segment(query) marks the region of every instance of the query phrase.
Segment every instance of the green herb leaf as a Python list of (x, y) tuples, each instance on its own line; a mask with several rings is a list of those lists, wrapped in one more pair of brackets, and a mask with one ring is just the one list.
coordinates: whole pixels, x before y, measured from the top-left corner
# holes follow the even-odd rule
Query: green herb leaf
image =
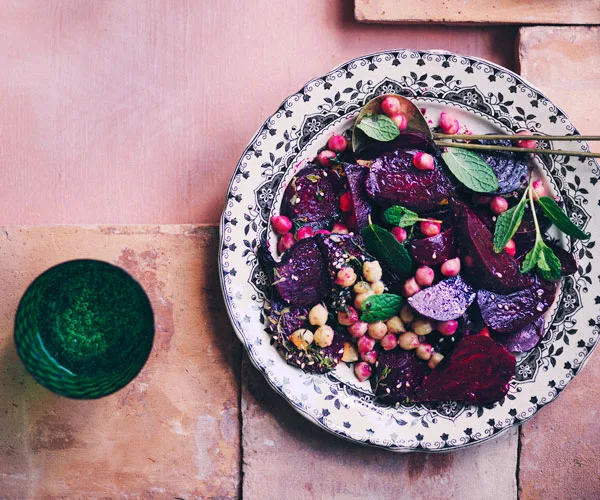
[(552, 249), (545, 244), (541, 238), (538, 238), (532, 250), (525, 257), (521, 270), (524, 273), (536, 268), (539, 275), (543, 278), (549, 280), (556, 280), (560, 279), (561, 273), (561, 265), (560, 261), (554, 253)]
[(516, 232), (521, 224), (524, 214), (526, 203), (526, 197), (524, 196), (517, 205), (504, 212), (498, 217), (495, 228), (494, 237), (494, 249), (496, 253), (500, 253), (504, 249), (506, 245)]
[(412, 269), (412, 260), (406, 248), (388, 231), (374, 224), (371, 224), (362, 229), (362, 234), (367, 251), (380, 261), (383, 266), (387, 267), (390, 271), (402, 274), (408, 274)]
[(388, 142), (399, 136), (399, 129), (395, 122), (385, 115), (379, 114), (367, 115), (355, 126), (365, 133), (369, 137), (378, 141), (384, 142)]
[(369, 297), (362, 303), (361, 310), (361, 320), (370, 323), (387, 320), (398, 313), (403, 302), (403, 298), (397, 295), (384, 293), (379, 295), (373, 295)]
[(464, 185), (473, 191), (484, 193), (495, 191), (498, 189), (498, 180), (495, 173), (488, 163), (483, 160), (479, 155), (471, 151), (463, 149), (449, 147), (446, 152), (442, 153), (442, 157), (446, 165), (453, 175)]
[(568, 235), (578, 239), (589, 239), (591, 235), (585, 233), (574, 224), (556, 202), (552, 197), (544, 196), (537, 200), (546, 215), (558, 229)]
[(403, 227), (409, 227), (413, 225), (420, 220), (418, 214), (404, 207), (400, 206), (393, 206), (385, 210), (384, 217), (389, 224), (396, 226)]

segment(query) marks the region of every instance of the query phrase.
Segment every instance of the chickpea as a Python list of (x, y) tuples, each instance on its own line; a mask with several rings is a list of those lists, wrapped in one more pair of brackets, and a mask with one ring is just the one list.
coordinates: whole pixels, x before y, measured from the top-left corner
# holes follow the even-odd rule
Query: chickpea
[(333, 342), (334, 336), (334, 332), (332, 328), (328, 325), (324, 325), (319, 327), (314, 334), (314, 341), (316, 345), (323, 348), (330, 346)]
[(353, 286), (357, 279), (357, 275), (352, 267), (343, 267), (338, 271), (335, 283), (343, 287), (348, 287)]
[(353, 291), (357, 294), (365, 293), (371, 291), (371, 287), (368, 282), (362, 281), (358, 281), (354, 286)]
[(416, 349), (416, 353), (417, 357), (425, 361), (427, 361), (431, 359), (433, 353), (433, 349), (431, 345), (426, 343), (421, 343)]
[(359, 320), (359, 316), (357, 310), (352, 307), (347, 307), (347, 311), (339, 311), (337, 315), (339, 324), (345, 326), (351, 326)]
[(418, 335), (424, 336), (429, 334), (434, 330), (433, 325), (431, 321), (427, 319), (422, 318), (418, 318), (413, 321), (412, 326), (413, 331)]
[(435, 352), (434, 352), (428, 362), (428, 366), (430, 369), (434, 369), (444, 358), (444, 357), (441, 353)]
[(360, 309), (364, 301), (369, 297), (375, 294), (372, 290), (367, 292), (356, 295), (354, 302), (354, 306), (358, 309)]
[(309, 310), (308, 319), (310, 324), (316, 326), (322, 326), (326, 324), (328, 319), (328, 311), (325, 305), (321, 304), (317, 304)]
[(375, 340), (379, 340), (383, 338), (387, 333), (387, 326), (383, 321), (379, 321), (374, 323), (369, 324), (368, 329), (368, 335)]
[(417, 335), (413, 332), (406, 332), (401, 334), (398, 338), (398, 344), (402, 349), (406, 350), (410, 350), (414, 349), (418, 347), (420, 343)]
[(411, 307), (407, 304), (402, 307), (402, 308), (400, 312), (400, 317), (402, 321), (403, 321), (405, 325), (409, 324), (413, 321), (414, 317), (414, 313)]
[(345, 342), (344, 345), (344, 349), (342, 357), (342, 361), (347, 362), (353, 362), (358, 361), (359, 357), (358, 351), (357, 351), (356, 347), (349, 342)]
[(383, 294), (385, 290), (385, 286), (383, 282), (381, 281), (377, 281), (371, 284), (371, 288), (374, 294), (378, 295)]
[(393, 317), (389, 319), (386, 323), (388, 331), (388, 332), (396, 334), (403, 333), (406, 331), (404, 324), (399, 316), (393, 316)]
[(289, 338), (294, 345), (299, 349), (306, 350), (313, 341), (313, 334), (310, 330), (306, 329), (298, 329), (291, 334)]
[(377, 281), (381, 280), (382, 274), (382, 270), (381, 266), (377, 260), (372, 262), (364, 262), (362, 270), (363, 275), (368, 282), (373, 283)]

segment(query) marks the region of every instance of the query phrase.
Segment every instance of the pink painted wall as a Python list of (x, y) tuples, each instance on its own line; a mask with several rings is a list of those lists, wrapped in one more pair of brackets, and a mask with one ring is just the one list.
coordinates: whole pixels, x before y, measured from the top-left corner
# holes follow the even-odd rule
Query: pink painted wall
[(218, 222), (227, 184), (239, 155), (260, 124), (284, 98), (308, 81), (350, 58), (373, 51), (392, 48), (439, 48), (487, 58), (513, 68), (514, 28), (358, 25), (354, 21), (351, 0), (256, 1), (218, 0), (147, 0), (21, 0), (3, 4), (0, 14), (0, 164), (2, 170), (0, 224), (73, 223), (151, 223)]

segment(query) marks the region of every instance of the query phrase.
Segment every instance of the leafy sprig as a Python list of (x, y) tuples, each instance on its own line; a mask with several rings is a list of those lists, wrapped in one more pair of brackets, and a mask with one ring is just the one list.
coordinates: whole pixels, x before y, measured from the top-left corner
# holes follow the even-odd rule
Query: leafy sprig
[(370, 138), (374, 139), (381, 142), (388, 142), (393, 140), (398, 137), (400, 133), (398, 125), (386, 115), (380, 114), (365, 115), (360, 122), (355, 126)]
[(391, 271), (402, 275), (410, 273), (412, 269), (412, 261), (410, 256), (404, 245), (401, 244), (390, 232), (383, 228), (371, 223), (362, 229), (362, 234), (367, 251), (376, 258)]
[(405, 228), (413, 226), (415, 223), (424, 221), (440, 223), (443, 221), (427, 218), (420, 218), (417, 213), (397, 204), (385, 210), (384, 215), (385, 220), (391, 225)]
[(442, 154), (442, 158), (450, 171), (456, 178), (460, 182), (465, 186), (475, 192), (482, 193), (489, 193), (497, 190), (499, 186), (497, 177), (494, 171), (488, 163), (478, 154), (468, 150), (450, 147)]

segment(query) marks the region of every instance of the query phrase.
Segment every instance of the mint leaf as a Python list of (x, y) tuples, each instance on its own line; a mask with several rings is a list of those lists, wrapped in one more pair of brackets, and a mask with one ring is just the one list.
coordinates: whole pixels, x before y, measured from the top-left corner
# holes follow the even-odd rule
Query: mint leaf
[(551, 248), (546, 245), (543, 241), (541, 241), (537, 264), (537, 270), (543, 279), (555, 281), (561, 278), (561, 263)]
[(525, 273), (530, 271), (536, 267), (539, 256), (541, 249), (538, 243), (542, 240), (537, 240), (534, 246), (526, 255), (521, 268), (521, 273)]
[(544, 196), (537, 200), (546, 216), (551, 220), (554, 225), (564, 233), (577, 239), (589, 239), (591, 235), (585, 233), (574, 224), (556, 202), (552, 197)]
[(526, 198), (524, 195), (517, 205), (499, 215), (496, 223), (494, 235), (494, 249), (496, 253), (500, 253), (505, 247), (508, 242), (514, 235), (521, 224), (524, 214), (526, 203)]
[(384, 215), (385, 220), (390, 224), (396, 226), (403, 227), (409, 227), (413, 225), (420, 220), (418, 214), (404, 207), (397, 205), (399, 206), (393, 206), (385, 210)]
[(393, 294), (385, 294), (373, 295), (367, 298), (361, 305), (361, 320), (370, 323), (378, 321), (385, 321), (398, 313), (403, 302), (403, 297)]
[(452, 174), (465, 186), (475, 192), (486, 193), (498, 190), (498, 180), (495, 173), (488, 163), (483, 160), (478, 154), (464, 149), (448, 147), (446, 152), (442, 153), (442, 157), (446, 165)]
[(369, 137), (378, 141), (384, 142), (388, 142), (399, 136), (399, 129), (395, 122), (385, 115), (377, 114), (373, 115), (368, 115), (362, 118), (362, 120), (355, 126), (365, 133)]
[(406, 248), (388, 231), (374, 224), (371, 224), (362, 229), (362, 234), (367, 251), (380, 261), (383, 266), (387, 267), (390, 271), (401, 274), (407, 274), (411, 272), (412, 268), (412, 260)]

